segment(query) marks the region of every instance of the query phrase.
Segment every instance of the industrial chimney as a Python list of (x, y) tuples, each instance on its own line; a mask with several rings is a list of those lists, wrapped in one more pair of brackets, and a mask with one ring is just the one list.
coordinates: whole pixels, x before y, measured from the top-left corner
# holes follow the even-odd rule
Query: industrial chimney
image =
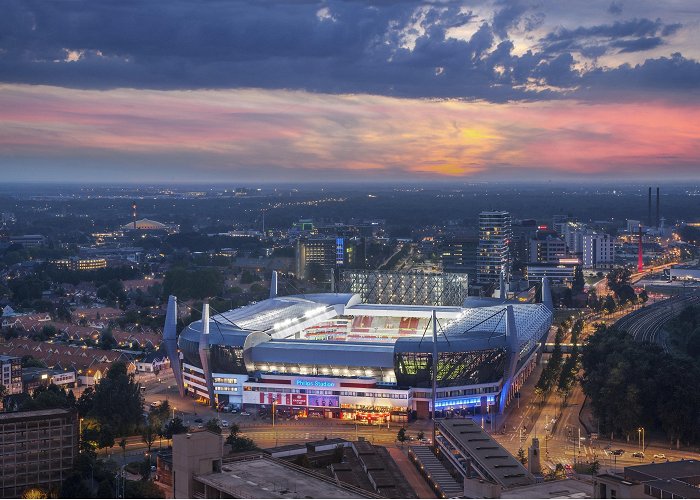
[(660, 225), (660, 189), (661, 188), (657, 187), (656, 194), (656, 227), (658, 228)]

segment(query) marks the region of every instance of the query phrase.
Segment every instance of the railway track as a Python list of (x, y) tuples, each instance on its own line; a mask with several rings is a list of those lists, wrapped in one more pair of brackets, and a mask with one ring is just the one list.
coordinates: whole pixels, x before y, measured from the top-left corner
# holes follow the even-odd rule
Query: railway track
[(693, 293), (669, 298), (633, 312), (619, 319), (615, 324), (616, 328), (627, 331), (636, 341), (645, 342), (657, 343), (668, 353), (668, 348), (666, 340), (661, 333), (665, 324), (676, 316), (686, 307), (693, 305), (700, 305), (700, 295)]

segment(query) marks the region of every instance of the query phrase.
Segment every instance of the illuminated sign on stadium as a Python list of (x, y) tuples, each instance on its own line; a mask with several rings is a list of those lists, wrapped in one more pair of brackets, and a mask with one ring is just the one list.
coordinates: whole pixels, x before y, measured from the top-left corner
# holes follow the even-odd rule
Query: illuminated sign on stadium
[(312, 387), (335, 387), (335, 382), (332, 382), (320, 380), (312, 380), (296, 379), (295, 384), (299, 386)]

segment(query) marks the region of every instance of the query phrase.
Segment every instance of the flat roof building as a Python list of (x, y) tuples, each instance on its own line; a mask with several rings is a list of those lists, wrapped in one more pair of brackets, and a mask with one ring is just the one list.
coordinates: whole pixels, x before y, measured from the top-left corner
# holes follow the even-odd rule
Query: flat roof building
[(273, 458), (263, 453), (256, 453), (235, 457), (223, 457), (222, 436), (206, 431), (189, 434), (181, 434), (173, 437), (173, 464), (174, 498), (268, 498), (273, 499), (290, 498), (381, 498), (380, 496), (282, 460)]
[(602, 474), (594, 477), (594, 498), (700, 498), (700, 460), (690, 460), (670, 461), (625, 467), (623, 474)]
[(50, 490), (59, 488), (61, 484), (72, 471), (74, 462), (78, 455), (79, 430), (77, 412), (73, 410), (61, 409), (0, 413), (0, 497), (5, 498), (20, 497), (27, 489), (38, 488), (48, 495)]

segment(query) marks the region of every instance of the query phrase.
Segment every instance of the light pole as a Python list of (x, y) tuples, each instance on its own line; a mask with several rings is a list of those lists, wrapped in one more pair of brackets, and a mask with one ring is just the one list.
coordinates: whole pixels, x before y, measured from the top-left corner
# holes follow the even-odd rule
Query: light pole
[(641, 428), (638, 428), (638, 434), (640, 441), (642, 454), (644, 452), (645, 446), (644, 437), (645, 431), (643, 427), (639, 427)]
[(275, 447), (279, 446), (278, 445), (278, 438), (277, 431), (275, 425), (275, 420), (276, 406), (277, 402), (275, 397), (272, 402), (272, 426), (274, 431), (275, 437)]
[(82, 453), (82, 440), (83, 442), (82, 433), (82, 426), (84, 418), (81, 417), (79, 420), (79, 452)]

